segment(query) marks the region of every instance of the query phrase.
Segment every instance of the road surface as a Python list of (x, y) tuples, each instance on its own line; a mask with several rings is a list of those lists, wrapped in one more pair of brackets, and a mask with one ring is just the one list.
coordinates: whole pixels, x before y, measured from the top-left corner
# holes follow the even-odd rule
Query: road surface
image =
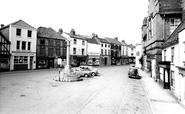
[(53, 78), (58, 75), (58, 70), (56, 69), (43, 70), (25, 71), (16, 71), (5, 73), (0, 73), (0, 114), (152, 114), (152, 112), (148, 102), (140, 79), (132, 79), (128, 78), (127, 74), (129, 66), (109, 66), (107, 67), (97, 67), (101, 75), (91, 78), (86, 78), (82, 81), (76, 82), (54, 82)]

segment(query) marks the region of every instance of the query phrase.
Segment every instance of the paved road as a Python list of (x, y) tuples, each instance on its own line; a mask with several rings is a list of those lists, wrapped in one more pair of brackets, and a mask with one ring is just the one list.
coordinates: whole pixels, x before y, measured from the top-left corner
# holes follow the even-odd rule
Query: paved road
[(107, 67), (97, 67), (102, 76), (98, 76), (91, 78), (84, 78), (84, 80), (79, 82), (56, 82), (52, 80), (58, 73), (57, 69), (47, 70), (41, 70), (17, 72), (12, 72), (0, 74), (0, 113), (3, 114), (95, 114), (93, 113), (100, 114), (151, 114), (152, 112), (148, 102), (143, 88), (140, 80), (136, 79), (129, 79), (127, 76), (128, 66), (111, 66)]

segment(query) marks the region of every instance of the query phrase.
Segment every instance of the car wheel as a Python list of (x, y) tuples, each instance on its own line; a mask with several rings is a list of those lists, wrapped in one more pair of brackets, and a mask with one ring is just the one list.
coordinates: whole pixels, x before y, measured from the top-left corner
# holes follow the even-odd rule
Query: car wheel
[(95, 76), (95, 73), (93, 71), (92, 76)]
[(89, 74), (84, 74), (84, 78), (85, 76), (87, 79), (88, 75)]

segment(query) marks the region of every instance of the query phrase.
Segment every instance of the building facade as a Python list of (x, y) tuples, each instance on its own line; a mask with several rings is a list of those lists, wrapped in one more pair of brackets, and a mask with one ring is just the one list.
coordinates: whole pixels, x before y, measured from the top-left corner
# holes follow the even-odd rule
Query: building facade
[(76, 66), (85, 65), (87, 62), (87, 38), (81, 35), (77, 35), (74, 29), (71, 29), (70, 33), (65, 33), (70, 36), (70, 58), (71, 66), (76, 67)]
[(1, 33), (11, 42), (10, 49), (10, 55), (11, 53), (10, 62), (10, 70), (20, 70), (35, 69), (36, 67), (36, 44), (37, 36), (36, 38), (37, 31), (36, 29), (25, 22), (21, 20), (19, 20), (4, 27), (0, 29)]
[(128, 49), (128, 44), (125, 43), (125, 40), (123, 40), (119, 43), (123, 44), (121, 46), (121, 64), (123, 65), (124, 64), (128, 64), (129, 62)]
[(60, 67), (64, 67), (66, 60), (66, 39), (54, 30), (52, 28), (40, 27), (37, 30), (37, 61), (36, 59), (37, 65), (37, 69), (50, 68), (56, 68), (58, 67), (58, 63), (57, 62), (58, 58), (61, 58), (62, 60), (62, 66)]
[(100, 61), (102, 62), (100, 62), (102, 66), (103, 65), (111, 65), (111, 45), (107, 40), (102, 38), (98, 38), (99, 42), (100, 40), (101, 49), (100, 47), (101, 53)]
[(143, 34), (142, 33), (144, 55), (143, 56), (143, 66), (146, 71), (151, 72), (152, 77), (156, 79), (157, 80), (159, 80), (159, 67), (158, 62), (162, 60), (162, 55), (161, 46), (165, 40), (169, 37), (180, 23), (182, 19), (182, 10), (181, 1), (183, 0), (150, 0), (149, 2), (148, 13), (148, 17), (146, 18), (144, 18), (144, 20), (142, 28)]
[(87, 44), (88, 42), (87, 47), (87, 54), (88, 56), (87, 61), (87, 65), (99, 66), (100, 64), (100, 59), (101, 51), (100, 53), (101, 49), (100, 51), (101, 47), (100, 42), (96, 39), (94, 38), (98, 36), (94, 36), (91, 38), (87, 39)]
[(121, 65), (121, 45), (123, 45), (119, 42), (117, 37), (113, 38), (115, 39), (111, 38), (107, 38), (106, 36), (106, 40), (111, 44), (111, 65)]
[(135, 67), (141, 68), (141, 64), (140, 59), (142, 55), (142, 47), (141, 43), (138, 43), (134, 46), (136, 47), (135, 50)]
[(10, 56), (11, 58), (10, 51), (10, 44), (11, 44), (9, 40), (1, 33), (1, 30), (0, 33), (0, 72), (5, 71), (9, 71), (10, 69)]

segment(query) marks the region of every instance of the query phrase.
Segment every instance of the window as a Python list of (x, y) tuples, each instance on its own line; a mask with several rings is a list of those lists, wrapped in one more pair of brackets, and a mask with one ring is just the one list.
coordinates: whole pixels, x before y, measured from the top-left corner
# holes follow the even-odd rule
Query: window
[(111, 53), (109, 49), (108, 51), (108, 55), (111, 55)]
[(19, 50), (20, 48), (20, 41), (17, 41), (16, 49)]
[(22, 50), (26, 50), (26, 42), (24, 41), (22, 41)]
[(29, 30), (28, 31), (27, 37), (32, 37), (32, 32), (33, 31)]
[(103, 49), (101, 49), (101, 53), (103, 56)]
[(174, 47), (172, 47), (171, 50), (171, 62), (174, 63)]
[(170, 26), (170, 34), (173, 33), (173, 32), (178, 26), (181, 22), (181, 20), (176, 18), (172, 18), (169, 20)]
[(103, 47), (103, 44), (100, 45)]
[(85, 41), (83, 39), (82, 41), (82, 45), (85, 45)]
[(40, 42), (41, 45), (45, 45), (45, 40), (43, 39), (41, 39)]
[(77, 44), (77, 40), (75, 38), (73, 41), (73, 44)]
[(166, 61), (166, 50), (164, 50), (164, 61)]
[(21, 29), (17, 28), (16, 30), (16, 34), (17, 36), (21, 36)]
[(32, 49), (31, 48), (31, 42), (28, 42), (28, 50)]
[(28, 57), (26, 56), (15, 56), (14, 59), (14, 63), (17, 64), (23, 64), (28, 63)]
[(133, 56), (133, 53), (131, 53), (131, 56)]
[(136, 56), (140, 56), (140, 52), (138, 52), (137, 51)]
[(85, 52), (83, 48), (82, 50), (82, 55), (84, 55), (84, 51)]
[(183, 42), (184, 44), (184, 54), (185, 52), (185, 41)]
[(107, 50), (105, 50), (105, 55), (107, 55)]
[(107, 47), (107, 44), (105, 44), (105, 47)]
[(171, 86), (174, 87), (175, 87), (175, 82), (174, 71), (171, 71)]
[(73, 48), (73, 54), (76, 54), (76, 48)]

